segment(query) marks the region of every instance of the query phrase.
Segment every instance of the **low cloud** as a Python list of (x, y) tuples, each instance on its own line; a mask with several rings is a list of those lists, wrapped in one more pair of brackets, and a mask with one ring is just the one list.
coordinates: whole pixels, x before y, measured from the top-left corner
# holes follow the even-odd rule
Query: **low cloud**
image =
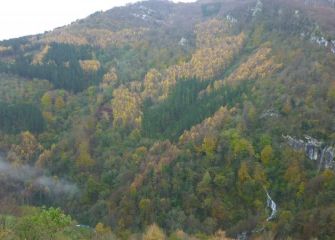
[(79, 192), (78, 187), (74, 184), (66, 180), (55, 177), (51, 177), (46, 175), (44, 171), (38, 169), (28, 165), (19, 165), (11, 164), (7, 162), (0, 155), (0, 175), (7, 177), (10, 179), (26, 182), (28, 181), (33, 183), (38, 186), (42, 187), (48, 191), (57, 194), (74, 194)]

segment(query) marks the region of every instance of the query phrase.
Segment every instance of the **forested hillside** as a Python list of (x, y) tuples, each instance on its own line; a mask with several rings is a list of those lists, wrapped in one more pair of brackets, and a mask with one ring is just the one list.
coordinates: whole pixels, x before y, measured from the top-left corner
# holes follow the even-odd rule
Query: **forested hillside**
[(39, 35), (29, 36), (0, 42), (0, 239), (193, 239), (335, 239), (335, 2), (330, 0), (200, 0), (194, 3), (177, 3), (150, 0), (93, 14), (87, 18)]

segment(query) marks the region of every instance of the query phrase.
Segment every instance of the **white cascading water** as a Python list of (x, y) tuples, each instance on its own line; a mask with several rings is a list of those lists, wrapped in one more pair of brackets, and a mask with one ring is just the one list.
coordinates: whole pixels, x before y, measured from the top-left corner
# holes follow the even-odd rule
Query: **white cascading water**
[(272, 211), (270, 216), (267, 218), (267, 222), (268, 221), (272, 220), (276, 215), (277, 213), (277, 205), (272, 199), (267, 190), (264, 191), (266, 191), (267, 199), (267, 207), (271, 208)]
[(318, 170), (318, 174), (322, 168), (323, 164), (324, 156), (327, 149), (327, 147), (324, 147), (322, 151), (319, 163)]
[[(271, 213), (269, 217), (268, 216), (267, 221), (270, 221), (275, 218), (275, 217), (277, 213), (277, 205), (273, 200), (266, 189), (263, 187), (265, 192), (267, 196), (267, 207), (271, 208)], [(241, 232), (243, 233), (238, 234), (236, 238), (238, 240), (247, 240), (248, 238), (248, 232)], [(263, 227), (259, 229), (255, 229), (252, 231), (251, 232), (253, 233), (257, 233), (261, 232), (265, 229), (264, 225)]]
[(324, 144), (323, 142), (313, 138), (309, 136), (305, 136), (305, 140), (295, 138), (288, 135), (289, 136), (283, 136), (283, 137), (292, 148), (297, 151), (303, 151), (310, 160), (317, 161), (318, 165), (318, 169), (317, 171), (319, 172), (324, 169), (331, 169), (335, 170), (335, 147)]

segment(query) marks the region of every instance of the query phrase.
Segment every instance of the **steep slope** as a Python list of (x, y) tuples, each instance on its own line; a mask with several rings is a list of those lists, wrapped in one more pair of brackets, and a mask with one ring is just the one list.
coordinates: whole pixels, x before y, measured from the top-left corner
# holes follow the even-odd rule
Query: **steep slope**
[[(27, 235), (22, 225), (31, 214), (33, 219), (41, 219), (39, 213), (25, 210), (24, 206), (58, 206), (79, 222), (96, 228), (96, 232), (89, 228), (82, 233), (67, 221), (57, 231), (63, 236), (68, 231), (84, 239), (116, 237), (123, 239), (135, 237), (149, 226), (143, 238), (153, 235), (165, 239), (160, 226), (171, 239), (189, 239), (190, 235), (196, 239), (225, 239), (225, 235), (233, 238), (270, 239), (330, 239), (334, 238), (335, 150), (334, 146), (335, 80), (335, 13), (333, 1), (222, 0), (175, 4), (168, 1), (147, 1), (94, 14), (87, 18), (44, 34), (0, 42), (0, 148), (6, 160), (0, 162), (0, 180), (3, 187), (0, 192), (0, 213), (17, 217), (16, 222), (4, 229), (9, 239)], [(27, 172), (23, 177), (17, 177), (15, 168)], [(42, 215), (53, 211), (43, 209)]]

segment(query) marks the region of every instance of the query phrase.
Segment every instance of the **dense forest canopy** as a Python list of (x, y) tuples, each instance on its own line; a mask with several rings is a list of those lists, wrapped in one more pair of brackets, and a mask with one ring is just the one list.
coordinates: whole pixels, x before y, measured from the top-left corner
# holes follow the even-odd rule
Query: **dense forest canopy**
[(0, 239), (190, 239), (335, 239), (335, 115), (335, 4), (333, 0), (216, 0), (179, 3), (149, 0), (93, 14), (87, 18), (43, 34), (2, 41), (0, 47)]

